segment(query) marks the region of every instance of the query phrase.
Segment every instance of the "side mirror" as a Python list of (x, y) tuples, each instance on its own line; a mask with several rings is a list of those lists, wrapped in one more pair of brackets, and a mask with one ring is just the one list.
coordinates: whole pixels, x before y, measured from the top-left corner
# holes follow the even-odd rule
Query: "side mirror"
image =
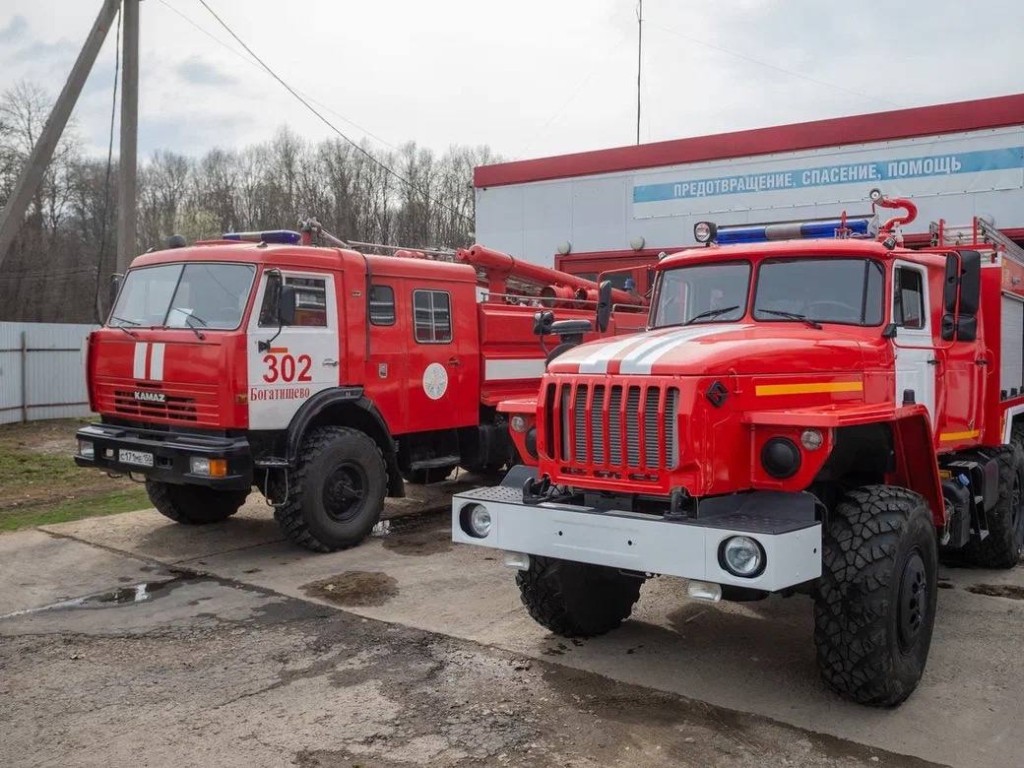
[(596, 326), (598, 331), (605, 332), (608, 327), (612, 310), (612, 283), (607, 280), (600, 282), (598, 296), (598, 300), (596, 314)]
[(958, 341), (974, 341), (977, 337), (977, 319), (975, 315), (969, 315), (961, 314), (957, 319), (956, 337)]
[(976, 251), (965, 250), (960, 252), (961, 260), (960, 292), (959, 311), (961, 315), (976, 315), (978, 310), (980, 301), (981, 259), (980, 253)]
[(113, 274), (110, 279), (109, 290), (109, 309), (113, 310), (123, 279), (123, 274)]
[(897, 334), (897, 330), (898, 326), (894, 323), (890, 323), (885, 326), (882, 332), (882, 337), (889, 339), (896, 338)]
[(551, 327), (555, 321), (555, 316), (553, 312), (549, 310), (538, 312), (534, 315), (533, 334), (542, 337), (551, 333)]
[(294, 286), (286, 285), (282, 285), (278, 296), (277, 307), (278, 320), (283, 325), (294, 325), (296, 314), (297, 295)]

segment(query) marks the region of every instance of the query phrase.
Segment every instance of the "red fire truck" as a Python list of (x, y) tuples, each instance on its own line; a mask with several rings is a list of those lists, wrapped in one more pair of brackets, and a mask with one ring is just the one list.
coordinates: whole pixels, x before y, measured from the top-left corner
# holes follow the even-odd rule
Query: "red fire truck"
[(658, 263), (647, 332), (578, 345), (551, 361), (536, 397), (504, 404), (522, 454), (536, 466), (514, 468), (499, 487), (460, 493), (453, 499), (452, 528), (454, 541), (505, 550), (530, 616), (558, 635), (587, 636), (608, 632), (629, 616), (646, 577), (661, 574), (684, 577), (692, 598), (746, 600), (801, 591), (813, 595), (817, 657), (824, 681), (842, 696), (867, 705), (895, 706), (913, 692), (925, 668), (936, 609), (938, 557), (943, 553), (982, 567), (1012, 568), (1024, 548), (1024, 252), (981, 218), (963, 230), (933, 225), (931, 247), (914, 251), (900, 245), (899, 227), (917, 212), (910, 200), (887, 199), (874, 189), (872, 206), (906, 208), (877, 229), (877, 217), (719, 228), (705, 221), (694, 228), (700, 246), (669, 256)]
[[(505, 417), (495, 408), (503, 398), (535, 392), (546, 354), (534, 333), (536, 305), (556, 308), (581, 335), (580, 318), (590, 317), (599, 297), (598, 285), (478, 246), (450, 255), (449, 264), (406, 249), (394, 255), (369, 255), (344, 247), (311, 247), (312, 226), (302, 233), (283, 231), (243, 234), (139, 256), (123, 279), (107, 325), (89, 336), (87, 372), (91, 408), (103, 418), (78, 432), (77, 464), (144, 478), (151, 501), (162, 514), (180, 523), (201, 524), (224, 520), (237, 511), (254, 485), (264, 493), (289, 540), (315, 551), (329, 551), (358, 544), (378, 521), (385, 496), (404, 496), (403, 480), (426, 483), (446, 478), (456, 466), (490, 473), (513, 457)], [(609, 288), (602, 299), (636, 307), (632, 296)]]

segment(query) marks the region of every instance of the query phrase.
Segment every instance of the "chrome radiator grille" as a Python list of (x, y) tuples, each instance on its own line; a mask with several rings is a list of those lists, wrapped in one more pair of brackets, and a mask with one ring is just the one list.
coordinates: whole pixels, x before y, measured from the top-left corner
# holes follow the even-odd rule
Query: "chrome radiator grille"
[(678, 464), (679, 438), (678, 426), (679, 388), (657, 385), (574, 382), (548, 386), (546, 392), (546, 407), (550, 416), (548, 423), (550, 445), (555, 449), (552, 453), (558, 460), (571, 465), (592, 465), (596, 467), (644, 469), (672, 469)]

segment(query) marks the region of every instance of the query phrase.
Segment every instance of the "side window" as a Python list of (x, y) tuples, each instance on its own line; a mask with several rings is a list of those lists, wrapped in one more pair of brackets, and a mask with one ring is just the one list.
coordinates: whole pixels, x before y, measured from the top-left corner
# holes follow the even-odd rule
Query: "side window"
[(451, 308), (450, 295), (446, 292), (440, 291), (418, 290), (413, 292), (414, 332), (414, 337), (417, 343), (447, 343), (452, 341)]
[(391, 286), (383, 285), (372, 285), (369, 294), (369, 312), (370, 324), (378, 326), (391, 326), (395, 324), (396, 317), (394, 292)]
[(893, 318), (896, 325), (908, 328), (916, 329), (925, 328), (925, 320), (922, 273), (918, 270), (900, 267), (896, 269), (894, 279), (894, 314)]
[[(284, 276), (284, 284), (296, 288), (296, 309), (294, 326), (309, 327), (327, 327), (328, 321), (326, 298), (326, 278)], [(263, 304), (260, 311), (259, 327), (274, 327), (278, 324), (272, 304), (275, 292), (268, 289), (264, 293)]]

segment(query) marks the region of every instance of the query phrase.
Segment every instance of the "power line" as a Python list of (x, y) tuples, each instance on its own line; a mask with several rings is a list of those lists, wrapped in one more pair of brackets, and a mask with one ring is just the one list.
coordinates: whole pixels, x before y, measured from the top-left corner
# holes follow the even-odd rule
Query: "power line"
[(100, 236), (97, 257), (96, 275), (94, 297), (94, 305), (97, 323), (103, 323), (100, 300), (102, 265), (103, 256), (106, 249), (107, 223), (109, 211), (110, 187), (116, 112), (120, 67), (121, 23), (121, 11), (119, 7), (117, 19), (117, 29), (115, 49), (115, 61), (113, 91), (111, 110), (107, 161), (103, 193), (103, 201)]
[(380, 161), (371, 153), (351, 139), (332, 123), (308, 101), (286, 82), (245, 43), (210, 6), (205, 0), (198, 1), (214, 18), (246, 51), (254, 59), (281, 85), (313, 114), (340, 137), (374, 164), (439, 207), (448, 210), (451, 214), (471, 222), (470, 217), (435, 199), (411, 181)]
[[(212, 33), (200, 24), (165, 0), (157, 0), (165, 7), (202, 34), (248, 65), (258, 69), (262, 69), (258, 63)], [(307, 100), (383, 145), (395, 151), (401, 151), (398, 147), (370, 131), (366, 128), (343, 115), (328, 105), (296, 89)]]
[(705, 40), (685, 34), (669, 27), (646, 20), (648, 25), (677, 36), (700, 46), (761, 66), (822, 86), (835, 90), (839, 90), (858, 97), (896, 107), (901, 107), (903, 105), (833, 83), (825, 81), (766, 62), (710, 43)]

